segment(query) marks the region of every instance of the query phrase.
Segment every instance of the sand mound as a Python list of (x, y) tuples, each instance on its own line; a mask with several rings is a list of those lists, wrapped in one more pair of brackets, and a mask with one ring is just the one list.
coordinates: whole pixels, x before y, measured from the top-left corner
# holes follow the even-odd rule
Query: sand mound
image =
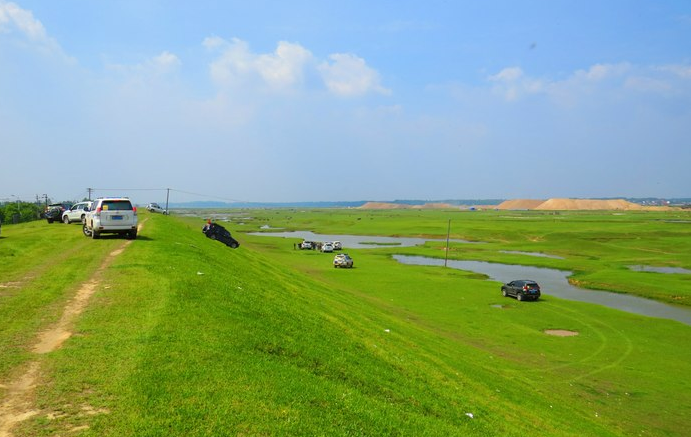
[(534, 209), (541, 205), (545, 200), (525, 199), (516, 199), (512, 200), (508, 200), (503, 202), (495, 208), (502, 210), (527, 210)]
[(642, 210), (643, 206), (621, 199), (600, 200), (588, 199), (576, 199), (554, 198), (546, 201), (533, 209), (538, 210)]

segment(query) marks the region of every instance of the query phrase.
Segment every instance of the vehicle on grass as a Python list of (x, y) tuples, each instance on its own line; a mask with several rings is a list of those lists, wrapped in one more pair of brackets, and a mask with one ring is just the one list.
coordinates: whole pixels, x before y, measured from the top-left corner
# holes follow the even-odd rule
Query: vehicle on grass
[(96, 199), (93, 203), (91, 209), (87, 212), (83, 226), (83, 232), (85, 236), (89, 236), (95, 239), (106, 233), (113, 233), (126, 236), (129, 239), (135, 239), (137, 235), (138, 218), (136, 208), (127, 197), (105, 197)]
[(238, 241), (233, 238), (228, 230), (222, 226), (216, 223), (208, 222), (202, 229), (202, 231), (206, 236), (208, 238), (219, 241), (234, 249), (240, 246)]
[(55, 203), (47, 206), (44, 215), (48, 223), (52, 223), (55, 221), (62, 221), (62, 216), (64, 212), (70, 208), (73, 205), (69, 203)]
[(347, 254), (346, 253), (343, 253), (335, 255), (333, 262), (334, 268), (352, 268), (354, 263), (352, 258)]
[(342, 250), (342, 243), (339, 241), (334, 241), (332, 242), (333, 248), (333, 250)]
[(324, 242), (321, 247), (321, 251), (325, 253), (332, 253), (334, 249), (333, 244), (328, 242)]
[(90, 210), (92, 203), (91, 201), (86, 201), (84, 202), (80, 202), (75, 204), (68, 209), (62, 213), (62, 223), (68, 224), (79, 221), (79, 222), (84, 223), (86, 215), (86, 213)]
[(518, 301), (529, 300), (537, 300), (541, 294), (540, 286), (534, 280), (515, 280), (502, 285), (501, 289), (503, 297), (511, 296), (515, 296)]
[(308, 241), (303, 241), (300, 245), (300, 249), (312, 249), (313, 247), (312, 242)]
[(169, 214), (169, 213), (166, 209), (162, 208), (159, 204), (155, 203), (149, 203), (146, 207), (147, 210), (154, 213), (161, 213), (165, 215)]

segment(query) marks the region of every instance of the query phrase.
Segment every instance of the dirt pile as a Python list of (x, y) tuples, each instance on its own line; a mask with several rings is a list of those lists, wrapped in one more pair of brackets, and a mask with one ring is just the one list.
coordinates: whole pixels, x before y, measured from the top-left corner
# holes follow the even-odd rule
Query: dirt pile
[(530, 210), (536, 208), (545, 202), (544, 200), (528, 199), (516, 199), (512, 200), (507, 200), (503, 202), (495, 208), (501, 210)]
[(643, 206), (621, 199), (609, 199), (605, 200), (585, 199), (554, 198), (546, 201), (533, 209), (538, 210), (642, 210)]

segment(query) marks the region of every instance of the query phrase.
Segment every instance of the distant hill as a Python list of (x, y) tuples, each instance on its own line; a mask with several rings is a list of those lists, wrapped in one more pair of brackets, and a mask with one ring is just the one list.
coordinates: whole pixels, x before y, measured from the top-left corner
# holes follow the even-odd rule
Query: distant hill
[(454, 200), (405, 200), (383, 201), (330, 201), (308, 202), (232, 202), (210, 201), (199, 201), (170, 203), (168, 208), (175, 209), (199, 209), (258, 208), (358, 208), (363, 206), (368, 203), (374, 203), (390, 205), (391, 208), (404, 207), (434, 208), (455, 207), (465, 205), (497, 205), (503, 201), (503, 199), (469, 199), (467, 200), (458, 199)]
[(498, 209), (519, 210), (544, 209), (635, 209), (639, 206), (649, 207), (664, 206), (678, 206), (691, 205), (691, 198), (605, 198), (583, 199), (556, 199), (539, 199), (454, 199), (432, 200), (409, 200), (401, 199), (390, 201), (365, 200), (359, 201), (328, 201), (306, 202), (241, 202), (199, 201), (170, 203), (169, 207), (173, 209), (190, 209), (275, 208), (360, 208), (383, 209), (422, 208), (437, 208), (476, 207), (481, 208), (494, 207)]

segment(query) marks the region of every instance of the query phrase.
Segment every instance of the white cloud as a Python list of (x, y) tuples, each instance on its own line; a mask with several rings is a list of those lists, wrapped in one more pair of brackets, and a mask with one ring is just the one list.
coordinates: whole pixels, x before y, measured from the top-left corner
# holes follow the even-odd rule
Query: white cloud
[(634, 92), (662, 96), (682, 95), (688, 92), (691, 67), (687, 65), (641, 66), (623, 62), (615, 64), (595, 64), (586, 69), (577, 70), (564, 79), (556, 79), (534, 78), (526, 75), (520, 67), (508, 67), (493, 75), (487, 76), (487, 81), (492, 84), (491, 91), (507, 101), (514, 102), (531, 95), (543, 95), (562, 105), (571, 106), (592, 96), (598, 96), (602, 99), (620, 92), (622, 97), (628, 92)]
[(319, 76), (328, 90), (335, 95), (343, 97), (361, 96), (369, 93), (390, 94), (390, 91), (381, 85), (378, 72), (367, 65), (364, 59), (351, 54), (333, 54), (328, 57), (332, 62), (324, 61), (317, 65), (317, 61), (311, 52), (300, 44), (283, 41), (279, 42), (274, 52), (261, 54), (253, 53), (246, 42), (237, 38), (227, 41), (218, 37), (208, 37), (202, 43), (207, 49), (221, 53), (210, 65), (210, 74), (213, 81), (221, 88), (246, 89), (255, 86), (264, 91), (289, 91), (298, 89), (305, 85), (305, 77)]
[(0, 29), (9, 32), (11, 28), (15, 28), (30, 39), (35, 41), (40, 40), (47, 40), (46, 32), (41, 22), (35, 19), (31, 11), (22, 9), (14, 3), (0, 2)]
[(535, 94), (543, 91), (545, 84), (540, 80), (527, 77), (520, 67), (509, 67), (502, 70), (497, 74), (489, 76), (488, 80), (496, 84), (493, 89), (494, 93), (501, 95), (508, 101), (514, 101), (527, 94)]
[(52, 55), (57, 55), (70, 62), (73, 61), (63, 54), (62, 50), (59, 45), (53, 38), (49, 37), (42, 23), (34, 17), (31, 11), (23, 9), (14, 3), (0, 0), (0, 33), (10, 34), (17, 33), (31, 43), (40, 51)]
[(668, 65), (657, 68), (661, 71), (671, 73), (681, 78), (686, 79), (691, 79), (691, 66), (687, 65)]
[(210, 66), (210, 72), (213, 82), (222, 87), (233, 87), (242, 86), (248, 83), (258, 82), (272, 90), (287, 90), (299, 86), (303, 81), (306, 66), (312, 61), (312, 54), (301, 45), (284, 41), (279, 42), (275, 51), (267, 54), (255, 54), (251, 52), (247, 43), (239, 39), (235, 38), (229, 42), (217, 37), (204, 39), (203, 45), (210, 50), (222, 50), (221, 54)]
[(378, 72), (366, 65), (364, 59), (351, 54), (333, 54), (329, 56), (333, 63), (324, 62), (318, 67), (323, 79), (328, 89), (333, 93), (337, 95), (346, 97), (363, 95), (372, 92), (383, 94), (390, 94), (391, 91), (381, 86)]
[(587, 70), (577, 70), (573, 76), (581, 80), (598, 82), (596, 81), (602, 81), (608, 79), (621, 77), (626, 74), (631, 70), (632, 66), (627, 63), (621, 63), (617, 64), (597, 64), (592, 66)]
[(514, 82), (523, 76), (523, 72), (521, 68), (517, 67), (510, 67), (504, 69), (495, 75), (490, 76), (489, 79), (490, 81), (499, 82)]

